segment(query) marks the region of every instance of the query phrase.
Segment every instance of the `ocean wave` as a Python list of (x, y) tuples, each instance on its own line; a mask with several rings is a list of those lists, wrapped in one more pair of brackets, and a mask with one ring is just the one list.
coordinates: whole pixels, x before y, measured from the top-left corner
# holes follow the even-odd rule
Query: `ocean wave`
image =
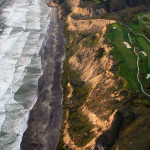
[(0, 50), (0, 113), (0, 149), (4, 150), (13, 149), (17, 150), (20, 149), (20, 145), (22, 138), (23, 134), (27, 127), (27, 123), (30, 111), (35, 103), (37, 99), (37, 88), (38, 80), (42, 73), (41, 66), (41, 59), (39, 53), (45, 38), (47, 29), (49, 25), (50, 15), (49, 17), (50, 10), (45, 3), (41, 0), (26, 0), (18, 1), (20, 0), (13, 1), (7, 2), (8, 6), (2, 7), (2, 14), (5, 18), (5, 24), (0, 36), (1, 49)]

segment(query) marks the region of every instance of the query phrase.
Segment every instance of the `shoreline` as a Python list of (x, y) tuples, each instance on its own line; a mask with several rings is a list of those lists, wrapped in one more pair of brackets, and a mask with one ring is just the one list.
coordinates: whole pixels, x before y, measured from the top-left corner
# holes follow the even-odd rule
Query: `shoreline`
[(36, 103), (30, 113), (28, 124), (28, 127), (23, 136), (21, 147), (22, 150), (30, 150), (30, 149), (34, 150), (38, 149), (45, 150), (55, 150), (57, 146), (59, 140), (59, 136), (61, 127), (63, 111), (62, 106), (63, 94), (63, 90), (61, 85), (62, 75), (63, 63), (65, 56), (64, 44), (63, 29), (63, 24), (59, 19), (59, 11), (57, 7), (50, 6), (51, 8), (51, 18), (49, 27), (47, 32), (47, 36), (45, 40), (46, 41), (44, 46), (42, 46), (44, 50), (44, 56), (42, 57), (42, 61), (45, 65), (46, 64), (43, 71), (43, 75), (40, 78), (38, 82), (38, 98)]

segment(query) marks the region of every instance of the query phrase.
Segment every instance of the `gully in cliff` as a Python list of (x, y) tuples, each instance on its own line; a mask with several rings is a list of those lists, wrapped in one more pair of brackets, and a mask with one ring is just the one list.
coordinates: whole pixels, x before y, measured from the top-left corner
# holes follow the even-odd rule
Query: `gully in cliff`
[(65, 53), (64, 47), (63, 28), (63, 23), (59, 21), (58, 16), (58, 8), (51, 7), (51, 19), (48, 31), (47, 32), (47, 36), (45, 40), (45, 44), (43, 46), (43, 50), (44, 54), (42, 57), (42, 64), (44, 64), (43, 68), (43, 74), (39, 80), (38, 93), (39, 93), (37, 102), (34, 106), (30, 114), (30, 116), (27, 130), (24, 134), (21, 146), (21, 149), (24, 150), (38, 149), (39, 150), (55, 150), (57, 146), (59, 139), (59, 134), (61, 126), (62, 114), (63, 114), (62, 107), (63, 93), (61, 85), (62, 73), (62, 69)]

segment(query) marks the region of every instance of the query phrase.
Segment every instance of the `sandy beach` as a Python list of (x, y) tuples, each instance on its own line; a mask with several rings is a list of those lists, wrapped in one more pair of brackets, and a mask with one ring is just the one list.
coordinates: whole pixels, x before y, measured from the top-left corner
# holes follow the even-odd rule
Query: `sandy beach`
[(57, 146), (59, 139), (59, 134), (61, 126), (62, 116), (63, 112), (62, 108), (63, 92), (61, 85), (62, 75), (62, 71), (63, 63), (65, 55), (64, 45), (63, 28), (63, 24), (59, 19), (59, 15), (58, 17), (59, 10), (55, 7), (51, 7), (51, 19), (49, 27), (45, 41), (45, 43), (43, 46), (43, 51), (44, 53), (42, 57), (43, 70), (43, 74), (39, 80), (38, 85), (38, 99), (36, 103), (31, 111), (28, 123), (28, 127), (25, 133), (24, 134), (23, 139), (21, 145), (21, 149), (24, 150), (55, 150)]

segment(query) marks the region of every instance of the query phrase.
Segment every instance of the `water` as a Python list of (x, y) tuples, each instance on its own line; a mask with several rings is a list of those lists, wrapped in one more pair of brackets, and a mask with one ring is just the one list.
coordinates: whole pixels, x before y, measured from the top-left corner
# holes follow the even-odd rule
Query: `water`
[(27, 127), (27, 121), (29, 117), (29, 113), (35, 103), (37, 99), (37, 88), (38, 80), (42, 73), (41, 58), (39, 54), (42, 46), (50, 20), (50, 8), (41, 0), (0, 0), (0, 63), (0, 150), (16, 150), (20, 149), (20, 145), (22, 138), (23, 134)]

